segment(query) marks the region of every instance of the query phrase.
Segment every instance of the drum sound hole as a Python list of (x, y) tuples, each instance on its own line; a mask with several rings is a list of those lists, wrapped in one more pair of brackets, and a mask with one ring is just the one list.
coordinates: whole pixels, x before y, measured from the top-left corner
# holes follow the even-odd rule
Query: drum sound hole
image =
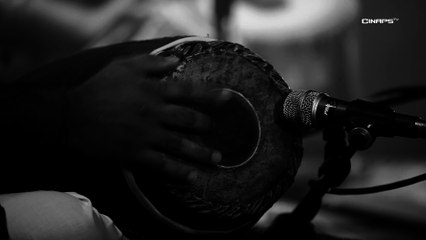
[(240, 93), (230, 89), (224, 89), (225, 91), (229, 91), (232, 93), (232, 97), (226, 104), (226, 105), (216, 110), (211, 114), (214, 124), (211, 132), (203, 137), (203, 141), (209, 146), (222, 152), (222, 160), (218, 166), (228, 168), (241, 166), (249, 161), (254, 156), (259, 144), (261, 131), (260, 130), (260, 124), (254, 108), (250, 102)]

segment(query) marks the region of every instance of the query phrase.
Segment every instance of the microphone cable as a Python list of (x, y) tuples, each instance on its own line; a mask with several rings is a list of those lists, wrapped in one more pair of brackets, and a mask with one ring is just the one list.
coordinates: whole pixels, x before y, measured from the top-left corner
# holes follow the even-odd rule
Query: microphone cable
[(332, 188), (327, 192), (328, 194), (339, 195), (359, 195), (377, 193), (396, 189), (404, 187), (418, 183), (426, 180), (426, 173), (424, 173), (417, 176), (410, 178), (390, 183), (381, 185), (377, 185), (372, 187), (358, 188)]
[(416, 86), (403, 86), (392, 88), (378, 92), (370, 96), (371, 99), (377, 99), (372, 102), (379, 104), (389, 106), (395, 106), (406, 103), (426, 98), (426, 86), (420, 85)]

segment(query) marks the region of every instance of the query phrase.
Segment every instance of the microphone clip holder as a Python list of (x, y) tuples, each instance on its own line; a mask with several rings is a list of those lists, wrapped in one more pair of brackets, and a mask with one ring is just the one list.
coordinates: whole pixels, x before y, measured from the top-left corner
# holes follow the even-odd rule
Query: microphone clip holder
[(350, 145), (357, 150), (365, 150), (371, 147), (374, 142), (375, 142), (376, 138), (376, 136), (373, 123), (359, 119), (350, 119), (346, 125), (345, 123), (345, 129), (348, 135), (348, 140)]

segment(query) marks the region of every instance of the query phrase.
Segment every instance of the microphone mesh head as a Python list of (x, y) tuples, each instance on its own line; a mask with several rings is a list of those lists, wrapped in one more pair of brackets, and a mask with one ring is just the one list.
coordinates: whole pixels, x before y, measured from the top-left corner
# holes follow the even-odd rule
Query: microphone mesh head
[(321, 93), (314, 91), (310, 90), (308, 91), (292, 91), (287, 97), (284, 102), (283, 107), (283, 114), (285, 119), (291, 122), (295, 123), (304, 127), (312, 127), (313, 123), (313, 105), (314, 101)]

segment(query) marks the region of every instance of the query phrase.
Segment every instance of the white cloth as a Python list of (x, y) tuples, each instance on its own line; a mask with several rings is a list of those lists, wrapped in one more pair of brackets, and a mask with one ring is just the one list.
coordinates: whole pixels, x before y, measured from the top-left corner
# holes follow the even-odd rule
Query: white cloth
[(8, 229), (11, 240), (51, 240), (55, 239), (68, 240), (122, 240), (126, 239), (118, 228), (115, 226), (110, 218), (98, 212), (92, 205), (89, 199), (76, 193), (66, 193), (51, 191), (36, 191), (32, 192), (6, 194), (0, 195), (0, 204), (5, 208)]

